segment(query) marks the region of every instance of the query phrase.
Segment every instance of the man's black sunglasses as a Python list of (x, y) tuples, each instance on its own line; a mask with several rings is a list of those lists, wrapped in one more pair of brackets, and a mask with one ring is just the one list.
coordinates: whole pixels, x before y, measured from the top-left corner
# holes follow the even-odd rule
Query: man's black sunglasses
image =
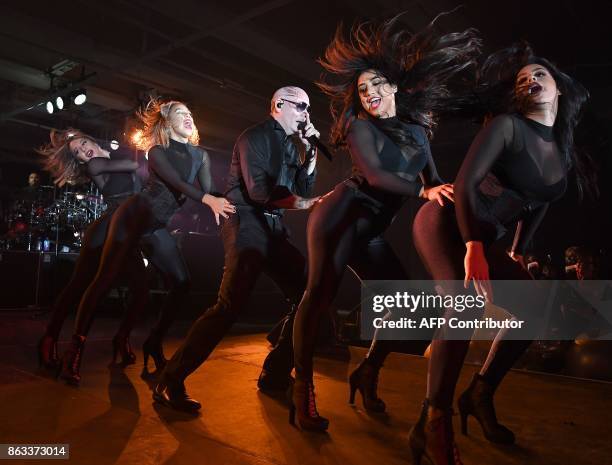
[(309, 113), (311, 109), (310, 105), (304, 102), (297, 102), (287, 99), (283, 97), (281, 100), (286, 101), (293, 104), (297, 110), (300, 113), (305, 111)]

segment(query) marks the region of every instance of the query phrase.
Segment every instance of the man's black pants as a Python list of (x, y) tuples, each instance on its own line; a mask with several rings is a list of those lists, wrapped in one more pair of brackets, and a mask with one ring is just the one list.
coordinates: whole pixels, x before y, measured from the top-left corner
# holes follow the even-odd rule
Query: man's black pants
[(233, 215), (225, 223), (222, 229), (222, 236), (225, 252), (224, 272), (216, 304), (210, 308), (192, 325), (184, 342), (169, 361), (162, 376), (168, 381), (181, 382), (202, 364), (229, 330), (245, 306), (261, 272), (265, 273), (275, 281), (291, 305), (291, 311), (284, 319), (283, 331), (277, 343), (264, 362), (264, 368), (274, 376), (285, 377), (289, 375), (293, 367), (292, 333), (294, 311), (302, 296), (305, 287), (306, 273), (306, 261), (300, 251), (288, 240), (287, 231), (279, 216), (266, 214), (261, 211), (246, 210), (239, 208), (237, 213)]

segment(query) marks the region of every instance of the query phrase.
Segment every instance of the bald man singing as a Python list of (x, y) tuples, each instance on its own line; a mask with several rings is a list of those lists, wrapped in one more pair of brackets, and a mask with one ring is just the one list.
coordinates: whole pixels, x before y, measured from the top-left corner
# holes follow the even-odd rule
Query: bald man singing
[[(271, 100), (270, 118), (245, 130), (239, 137), (234, 147), (225, 197), (236, 207), (237, 213), (226, 220), (222, 228), (222, 236), (225, 252), (225, 266), (216, 304), (205, 312), (192, 326), (185, 341), (165, 367), (153, 392), (154, 400), (177, 410), (195, 412), (201, 408), (200, 403), (187, 394), (183, 381), (203, 363), (228, 331), (246, 304), (259, 276), (263, 272), (273, 279), (284, 294), (291, 307), (291, 311), (284, 320), (280, 337), (265, 361), (258, 382), (260, 390), (286, 390), (292, 380), (290, 374), (293, 367), (292, 333), (294, 307), (299, 303), (305, 287), (306, 275), (306, 260), (288, 238), (288, 232), (282, 220), (284, 209), (309, 209), (318, 198), (311, 197), (316, 174), (317, 151), (306, 138), (319, 135), (309, 118), (309, 98), (305, 91), (297, 87), (283, 87), (275, 92)], [(296, 139), (300, 140), (304, 150), (303, 162), (296, 145)]]

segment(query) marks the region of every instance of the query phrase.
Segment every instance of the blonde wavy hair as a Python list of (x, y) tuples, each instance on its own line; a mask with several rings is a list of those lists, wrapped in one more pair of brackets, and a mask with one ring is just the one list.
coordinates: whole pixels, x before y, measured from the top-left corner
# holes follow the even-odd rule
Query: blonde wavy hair
[[(151, 98), (144, 110), (137, 111), (137, 115), (143, 124), (143, 133), (141, 139), (135, 143), (136, 148), (146, 151), (150, 150), (154, 145), (160, 145), (165, 148), (169, 147), (170, 131), (169, 117), (174, 106), (181, 104), (186, 106), (182, 101), (172, 100), (164, 102), (155, 98)], [(199, 145), (199, 133), (194, 122), (194, 129), (192, 134), (188, 141), (192, 145)]]
[(51, 174), (55, 184), (61, 187), (67, 184), (82, 184), (90, 181), (85, 168), (86, 164), (76, 158), (70, 149), (69, 144), (75, 140), (85, 138), (97, 144), (97, 140), (77, 129), (69, 128), (65, 130), (51, 130), (49, 143), (35, 150), (36, 152), (45, 157), (43, 164), (43, 169)]

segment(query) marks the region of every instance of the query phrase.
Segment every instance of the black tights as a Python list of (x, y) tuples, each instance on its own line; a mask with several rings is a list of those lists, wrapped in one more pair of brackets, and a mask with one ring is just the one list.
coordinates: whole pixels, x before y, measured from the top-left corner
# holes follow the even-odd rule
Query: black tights
[[(318, 325), (322, 315), (329, 307), (335, 297), (346, 266), (350, 266), (360, 279), (407, 279), (406, 274), (398, 258), (390, 246), (380, 235), (390, 223), (390, 219), (378, 215), (366, 206), (360, 192), (343, 183), (339, 185), (319, 203), (309, 217), (307, 231), (308, 253), (308, 278), (306, 290), (296, 312), (293, 340), (295, 359), (296, 377), (308, 380), (312, 380), (314, 347)], [(367, 358), (379, 367), (391, 351), (397, 350), (397, 342), (379, 340), (374, 342)], [(421, 351), (428, 345), (422, 341), (407, 341), (407, 346), (419, 345)]]
[[(350, 268), (360, 281), (375, 280), (408, 280), (409, 278), (399, 259), (391, 247), (380, 235), (367, 242), (367, 253), (363, 255), (361, 247), (354, 253), (349, 262), (348, 268)], [(382, 367), (388, 355), (393, 352), (399, 352), (416, 355), (423, 355), (431, 340), (392, 340), (378, 339), (379, 330), (377, 328), (366, 357), (369, 364), (379, 369)]]
[[(162, 307), (160, 318), (154, 330), (162, 337), (173, 320), (176, 310), (189, 289), (189, 281), (186, 266), (175, 239), (163, 228), (155, 229), (150, 226), (156, 223), (153, 217), (151, 201), (143, 195), (136, 195), (122, 203), (113, 216), (108, 229), (108, 234), (102, 250), (96, 274), (83, 295), (77, 313), (75, 333), (84, 336), (89, 329), (97, 303), (107, 294), (115, 280), (131, 261), (136, 261), (143, 266), (142, 260), (131, 260), (131, 258), (141, 246), (149, 259), (163, 275), (171, 289)], [(138, 276), (145, 276), (144, 267)]]
[[(417, 250), (423, 262), (434, 280), (439, 281), (450, 280), (463, 281), (465, 274), (463, 263), (466, 249), (458, 229), (453, 205), (442, 207), (436, 202), (432, 201), (425, 204), (416, 215), (413, 227), (413, 239)], [(442, 409), (451, 407), (456, 384), (469, 346), (469, 340), (447, 340), (437, 339), (432, 341), (428, 376), (427, 397), (432, 405)], [(532, 341), (510, 340), (512, 330), (507, 330), (503, 337), (497, 338), (491, 349), (491, 357), (483, 375), (495, 388)], [(527, 280), (532, 278), (518, 263), (513, 261), (502, 249), (491, 247), (486, 249), (486, 257), (489, 264), (490, 276), (491, 280)]]
[(141, 241), (141, 246), (146, 256), (161, 274), (165, 282), (168, 293), (162, 305), (158, 320), (151, 332), (160, 340), (164, 337), (175, 319), (177, 311), (184, 307), (190, 288), (190, 281), (187, 268), (182, 253), (179, 248), (176, 239), (170, 235), (167, 229), (163, 228), (144, 235)]
[[(83, 294), (94, 278), (98, 269), (103, 247), (114, 210), (108, 211), (89, 226), (86, 230), (82, 246), (69, 282), (62, 291), (56, 300), (50, 320), (47, 326), (47, 334), (57, 340), (61, 331), (64, 322), (69, 312), (77, 306)], [(126, 275), (134, 278), (129, 280), (130, 299), (125, 316), (118, 332), (120, 337), (128, 337), (136, 319), (140, 315), (146, 304), (148, 293), (148, 287), (145, 279), (143, 262), (136, 249), (127, 259), (124, 267)], [(86, 333), (87, 329), (79, 328)]]

